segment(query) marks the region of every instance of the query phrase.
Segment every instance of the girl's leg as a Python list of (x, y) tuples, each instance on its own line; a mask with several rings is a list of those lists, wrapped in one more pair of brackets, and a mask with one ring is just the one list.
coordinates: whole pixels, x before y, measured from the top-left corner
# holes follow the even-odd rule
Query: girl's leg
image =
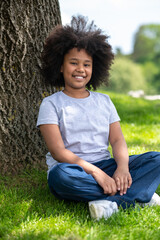
[[(52, 193), (57, 197), (58, 197), (62, 199), (67, 199), (81, 201), (89, 201), (99, 199), (106, 199), (106, 195), (103, 193), (103, 189), (100, 187), (92, 176), (92, 175), (86, 173), (83, 169), (83, 168), (76, 164), (60, 163), (59, 163), (51, 169), (49, 173), (48, 180), (49, 187)], [(104, 169), (102, 170), (107, 170), (107, 175), (108, 173), (111, 177), (112, 176), (116, 168), (116, 164), (114, 160), (115, 159), (110, 159), (110, 160), (98, 162), (98, 167)]]
[[(143, 154), (130, 156), (130, 160), (129, 165), (132, 178), (133, 182), (131, 187), (124, 196), (120, 196), (118, 192), (115, 196), (109, 196), (104, 194), (102, 189), (91, 175), (86, 173), (79, 165), (73, 164), (61, 163), (57, 165), (50, 171), (48, 180), (49, 186), (53, 194), (60, 197), (60, 198), (81, 201), (89, 201), (101, 199), (105, 199), (116, 203), (124, 208), (135, 205), (135, 201), (142, 202), (149, 202), (157, 188), (160, 183), (160, 153), (156, 152), (150, 152)], [(116, 164), (113, 158), (108, 160), (99, 162), (95, 165), (102, 169), (104, 171), (110, 176), (112, 176), (116, 168)]]
[(148, 152), (143, 154), (130, 156), (129, 167), (133, 182), (130, 189), (128, 189), (126, 194), (122, 196), (121, 196), (117, 194), (114, 196), (110, 196), (106, 199), (112, 201), (116, 201), (118, 205), (120, 205), (124, 208), (128, 207), (131, 205), (135, 206), (135, 201), (143, 203), (149, 202), (157, 188), (160, 183), (160, 152)]

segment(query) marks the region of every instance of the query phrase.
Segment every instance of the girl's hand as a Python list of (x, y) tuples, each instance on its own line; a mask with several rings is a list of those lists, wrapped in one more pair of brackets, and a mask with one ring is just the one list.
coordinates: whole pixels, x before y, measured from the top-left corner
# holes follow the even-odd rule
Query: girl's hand
[(92, 175), (100, 186), (103, 188), (104, 192), (104, 194), (107, 194), (112, 196), (116, 194), (117, 190), (117, 187), (114, 179), (109, 176), (104, 172), (100, 169), (99, 169), (97, 173), (97, 171), (92, 174), (94, 175)]
[(122, 168), (117, 168), (113, 176), (113, 178), (115, 181), (117, 188), (118, 191), (120, 191), (120, 195), (126, 194), (128, 187), (129, 189), (132, 183), (132, 179), (128, 169)]

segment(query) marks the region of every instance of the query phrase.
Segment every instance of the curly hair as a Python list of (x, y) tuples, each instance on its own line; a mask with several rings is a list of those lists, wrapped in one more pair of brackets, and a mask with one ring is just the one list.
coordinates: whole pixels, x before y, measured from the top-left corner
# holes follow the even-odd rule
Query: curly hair
[(84, 48), (88, 54), (92, 57), (93, 61), (93, 66), (92, 75), (91, 79), (86, 86), (89, 89), (93, 88), (95, 90), (103, 83), (108, 84), (109, 72), (112, 63), (114, 58), (114, 53), (113, 55), (112, 49), (108, 42), (108, 36), (104, 34), (101, 29), (97, 28), (93, 21), (89, 24), (87, 18), (80, 15), (76, 17), (73, 15), (70, 25), (62, 26), (58, 26), (54, 29), (46, 40), (43, 51), (42, 56), (42, 74), (45, 80), (50, 84), (55, 87), (64, 87), (65, 85), (63, 75), (60, 70), (63, 63), (64, 55), (72, 49), (76, 47), (79, 51)]

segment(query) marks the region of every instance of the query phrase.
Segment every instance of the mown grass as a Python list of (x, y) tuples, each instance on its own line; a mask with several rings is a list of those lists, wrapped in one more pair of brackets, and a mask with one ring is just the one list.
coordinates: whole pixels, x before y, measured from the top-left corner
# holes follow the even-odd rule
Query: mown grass
[(160, 149), (160, 100), (154, 101), (149, 101), (142, 98), (137, 98), (137, 99), (127, 96), (121, 94), (109, 93), (109, 94), (113, 101), (116, 107), (121, 119), (121, 124), (122, 130), (126, 140), (130, 154), (140, 153), (153, 150), (158, 152)]
[[(46, 171), (33, 169), (32, 171), (26, 171), (22, 174), (15, 176), (0, 177), (0, 239), (5, 240), (35, 240), (53, 240), (79, 240), (83, 239), (88, 240), (101, 240), (105, 239), (109, 240), (113, 239), (115, 240), (140, 239), (151, 240), (160, 239), (160, 207), (149, 207), (141, 208), (137, 206), (135, 209), (130, 209), (126, 211), (120, 210), (118, 213), (107, 220), (102, 219), (98, 222), (90, 219), (87, 203), (77, 203), (57, 200), (49, 191), (47, 184)], [(152, 150), (158, 151), (160, 148), (160, 101), (155, 101), (151, 102), (143, 99), (135, 99), (121, 94), (109, 93), (109, 94), (116, 106), (122, 121), (121, 122), (122, 129), (127, 142), (130, 154), (140, 153)], [(160, 195), (160, 186), (157, 191)]]

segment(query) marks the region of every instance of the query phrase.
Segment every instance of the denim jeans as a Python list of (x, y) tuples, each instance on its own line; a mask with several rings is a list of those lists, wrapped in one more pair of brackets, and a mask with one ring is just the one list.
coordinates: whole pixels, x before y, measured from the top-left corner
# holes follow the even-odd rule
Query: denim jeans
[[(131, 187), (127, 191), (127, 193), (121, 196), (118, 191), (114, 196), (111, 196), (104, 194), (103, 190), (91, 175), (86, 173), (83, 168), (76, 164), (59, 163), (51, 169), (49, 173), (48, 180), (49, 187), (52, 193), (57, 197), (61, 199), (65, 199), (79, 201), (87, 201), (104, 199), (117, 202), (118, 206), (122, 206), (124, 209), (131, 206), (135, 207), (135, 202), (149, 202), (157, 188), (160, 183), (160, 152), (149, 152), (137, 155), (133, 155), (129, 157), (129, 167), (130, 173), (132, 177), (132, 183)], [(117, 166), (115, 160), (112, 158), (98, 162), (94, 165), (98, 167), (111, 177), (112, 177), (115, 171)]]

